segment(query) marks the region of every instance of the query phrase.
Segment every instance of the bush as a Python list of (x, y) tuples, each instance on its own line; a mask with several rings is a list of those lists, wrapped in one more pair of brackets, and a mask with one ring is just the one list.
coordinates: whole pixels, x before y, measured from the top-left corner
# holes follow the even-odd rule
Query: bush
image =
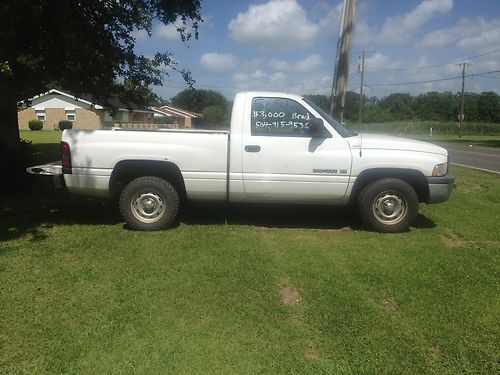
[(73, 123), (72, 121), (66, 120), (61, 120), (60, 122), (59, 120), (58, 126), (59, 130), (63, 131), (64, 130), (68, 129), (72, 129)]
[(229, 129), (230, 115), (226, 109), (219, 105), (214, 105), (206, 107), (203, 111), (203, 128), (210, 129)]
[(34, 119), (29, 121), (28, 126), (31, 129), (29, 130), (36, 131), (41, 130), (43, 127), (43, 123), (42, 121), (37, 119)]

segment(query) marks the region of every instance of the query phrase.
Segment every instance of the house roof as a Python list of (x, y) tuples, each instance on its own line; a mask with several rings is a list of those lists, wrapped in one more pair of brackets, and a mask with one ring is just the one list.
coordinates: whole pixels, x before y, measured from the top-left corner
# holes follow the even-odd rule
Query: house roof
[(96, 109), (103, 109), (109, 107), (113, 107), (119, 110), (130, 110), (138, 112), (151, 112), (146, 106), (131, 102), (122, 101), (116, 98), (112, 98), (105, 100), (107, 105), (102, 104), (98, 104), (91, 95), (87, 94), (83, 94), (78, 96), (56, 89), (52, 89), (44, 93), (37, 95), (29, 100), (33, 100), (41, 97), (46, 95), (53, 94), (64, 96), (74, 100), (76, 100), (86, 104), (92, 106)]
[(200, 118), (200, 115), (182, 109), (164, 105), (165, 106), (157, 107), (151, 107), (151, 111), (152, 110), (163, 115), (171, 117), (189, 117), (194, 119), (199, 118)]

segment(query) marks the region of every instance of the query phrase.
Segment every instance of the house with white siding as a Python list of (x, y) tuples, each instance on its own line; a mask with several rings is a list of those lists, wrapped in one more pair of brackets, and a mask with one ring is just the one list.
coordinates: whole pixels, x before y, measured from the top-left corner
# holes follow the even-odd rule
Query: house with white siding
[(124, 103), (113, 98), (107, 102), (115, 108), (109, 109), (101, 104), (94, 102), (90, 96), (86, 95), (79, 97), (63, 91), (55, 89), (52, 89), (30, 99), (29, 106), (22, 106), (18, 111), (18, 123), (20, 129), (29, 129), (28, 124), (30, 120), (37, 119), (42, 121), (44, 125), (42, 130), (53, 130), (58, 128), (59, 121), (66, 120), (73, 122), (73, 129), (100, 129), (112, 127), (116, 123), (154, 123), (154, 112), (144, 106), (140, 106), (134, 103)]

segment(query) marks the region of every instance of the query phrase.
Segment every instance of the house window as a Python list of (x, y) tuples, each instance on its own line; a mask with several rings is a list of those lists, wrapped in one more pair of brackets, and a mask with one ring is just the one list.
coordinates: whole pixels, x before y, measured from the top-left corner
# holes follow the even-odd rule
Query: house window
[(45, 121), (46, 119), (46, 117), (45, 110), (35, 110), (37, 119), (41, 121)]
[(66, 115), (66, 119), (70, 121), (75, 121), (76, 117), (75, 112), (75, 110), (67, 110), (65, 111)]

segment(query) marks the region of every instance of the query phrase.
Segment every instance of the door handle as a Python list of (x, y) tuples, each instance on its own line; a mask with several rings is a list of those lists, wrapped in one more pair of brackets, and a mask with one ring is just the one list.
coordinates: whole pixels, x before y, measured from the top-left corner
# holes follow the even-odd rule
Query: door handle
[(245, 151), (248, 152), (260, 152), (261, 148), (259, 145), (246, 145), (245, 147)]

